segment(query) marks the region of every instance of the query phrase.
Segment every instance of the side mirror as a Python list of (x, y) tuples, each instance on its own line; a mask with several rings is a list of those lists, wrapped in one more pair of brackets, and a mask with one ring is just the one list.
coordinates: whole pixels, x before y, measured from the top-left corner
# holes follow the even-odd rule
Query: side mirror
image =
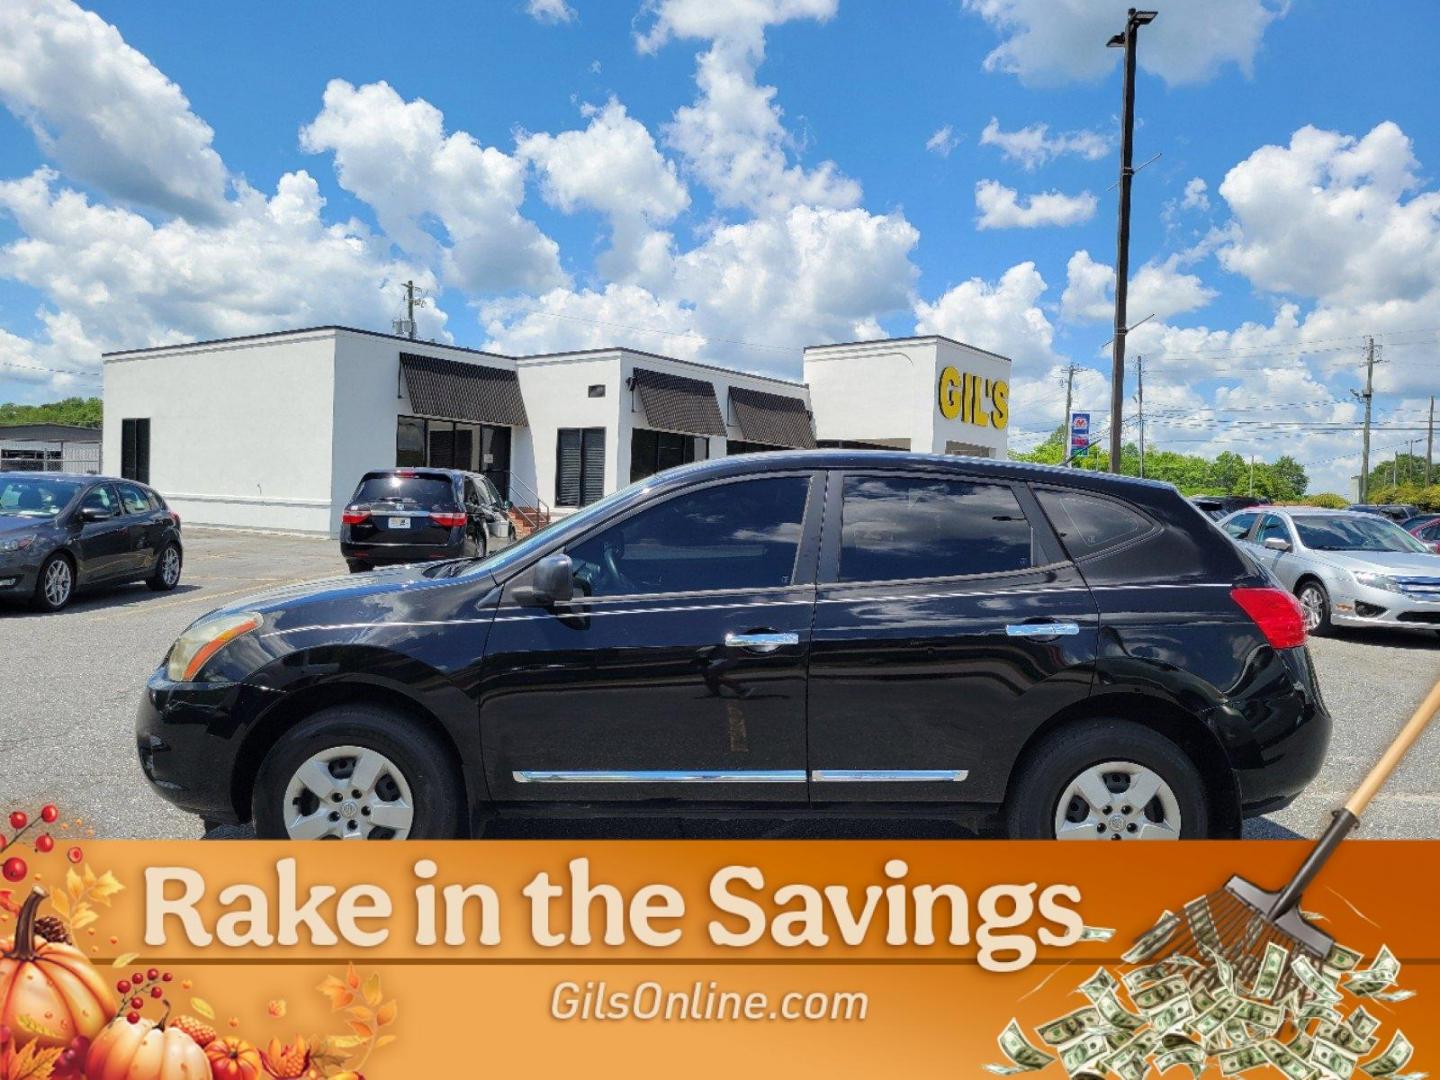
[(516, 601), (525, 606), (550, 608), (558, 603), (571, 601), (574, 594), (574, 574), (572, 561), (568, 555), (557, 553), (544, 557), (532, 567), (530, 584), (516, 588), (514, 595)]
[(1263, 546), (1267, 549), (1279, 552), (1287, 552), (1291, 550), (1291, 544), (1289, 541), (1279, 537), (1269, 537), (1263, 542)]
[(108, 520), (113, 515), (100, 507), (90, 506), (85, 506), (80, 509), (80, 520), (83, 522), (92, 522)]

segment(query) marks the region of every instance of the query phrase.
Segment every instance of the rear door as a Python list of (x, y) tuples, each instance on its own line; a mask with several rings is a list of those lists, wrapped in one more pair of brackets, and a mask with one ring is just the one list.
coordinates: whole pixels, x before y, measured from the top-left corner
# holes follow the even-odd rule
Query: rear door
[(933, 474), (855, 470), (831, 474), (810, 662), (809, 761), (812, 802), (993, 802), (1002, 799), (1010, 765), (1024, 740), (1044, 719), (1088, 696), (1098, 631), (1098, 614), (1080, 574), (1067, 558), (1027, 486), (948, 472)]
[(168, 515), (162, 514), (144, 490), (134, 484), (118, 483), (116, 487), (126, 525), (129, 546), (128, 571), (134, 573), (147, 573), (154, 568), (169, 522)]

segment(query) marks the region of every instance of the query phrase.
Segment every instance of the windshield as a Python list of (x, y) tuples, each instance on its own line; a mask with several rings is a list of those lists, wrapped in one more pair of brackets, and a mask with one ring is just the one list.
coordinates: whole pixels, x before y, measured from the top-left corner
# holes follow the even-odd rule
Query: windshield
[(416, 509), (427, 509), (456, 502), (450, 476), (442, 474), (406, 474), (383, 473), (367, 475), (361, 482), (351, 500), (352, 504), (383, 504)]
[(8, 478), (0, 481), (0, 514), (41, 519), (53, 518), (61, 512), (75, 496), (81, 485), (75, 482), (32, 478)]
[(1376, 551), (1414, 553), (1427, 553), (1427, 547), (1397, 525), (1382, 517), (1370, 515), (1340, 516), (1296, 515), (1293, 521), (1301, 542), (1308, 549), (1326, 551)]

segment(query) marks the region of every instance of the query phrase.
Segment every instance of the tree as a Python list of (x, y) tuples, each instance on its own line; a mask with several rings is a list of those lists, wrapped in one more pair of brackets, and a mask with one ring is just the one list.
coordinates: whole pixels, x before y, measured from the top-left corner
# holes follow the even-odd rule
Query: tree
[(1300, 463), (1288, 455), (1281, 455), (1269, 468), (1274, 475), (1277, 485), (1285, 491), (1283, 497), (1288, 500), (1296, 499), (1304, 495), (1308, 486), (1308, 475)]
[(1423, 456), (1397, 452), (1391, 459), (1379, 462), (1372, 468), (1366, 489), (1370, 494), (1370, 502), (1381, 501), (1376, 494), (1378, 489), (1417, 484), (1423, 479), (1425, 463)]
[(36, 405), (12, 403), (0, 403), (0, 426), (26, 424), (51, 423), (100, 428), (102, 420), (102, 403), (99, 397), (84, 398), (72, 397), (60, 401)]

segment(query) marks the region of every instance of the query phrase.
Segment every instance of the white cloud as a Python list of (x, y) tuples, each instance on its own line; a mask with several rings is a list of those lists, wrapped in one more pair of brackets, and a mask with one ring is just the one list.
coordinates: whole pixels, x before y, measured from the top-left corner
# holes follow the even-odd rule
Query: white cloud
[(30, 127), (44, 152), (71, 177), (126, 202), (200, 220), (214, 221), (225, 211), (226, 173), (220, 158), (211, 145), (213, 132), (191, 109), (182, 91), (125, 41), (114, 27), (67, 0), (8, 0), (0, 6), (0, 100)]
[(915, 303), (916, 334), (936, 333), (1010, 357), (1016, 364), (1018, 373), (1032, 376), (1039, 370), (1060, 362), (1053, 349), (1053, 327), (1039, 304), (1048, 286), (1032, 261), (1012, 266), (993, 284), (977, 277), (952, 287), (931, 303), (921, 300)]
[[(340, 185), (373, 207), (384, 232), (409, 254), (441, 267), (444, 279), (465, 289), (486, 291), (541, 290), (564, 282), (556, 244), (518, 211), (525, 197), (524, 162), (496, 148), (480, 145), (468, 132), (445, 133), (443, 114), (423, 98), (406, 102), (384, 81), (358, 87), (338, 78), (327, 84), (320, 113), (301, 132), (301, 145), (311, 153), (332, 152)], [(443, 230), (443, 239), (434, 235), (434, 222)]]
[(1182, 209), (1202, 211), (1208, 211), (1211, 205), (1207, 193), (1208, 187), (1205, 179), (1194, 177), (1186, 183), (1180, 205)]
[(955, 133), (952, 125), (946, 124), (934, 132), (925, 143), (925, 149), (942, 157), (948, 157), (959, 144), (961, 140)]
[(533, 18), (542, 23), (553, 24), (568, 23), (574, 21), (577, 17), (577, 12), (564, 0), (527, 0), (526, 11)]
[(1110, 152), (1111, 140), (1106, 136), (1093, 131), (1081, 130), (1050, 135), (1048, 124), (1038, 123), (1008, 132), (1001, 129), (997, 118), (992, 118), (981, 133), (980, 143), (997, 147), (1007, 159), (1014, 161), (1028, 171), (1033, 171), (1053, 159), (1068, 154), (1092, 161), (1101, 159)]
[[(1148, 262), (1132, 275), (1128, 291), (1128, 311), (1134, 323), (1152, 314), (1161, 321), (1206, 306), (1219, 294), (1216, 290), (1204, 284), (1197, 275), (1180, 271), (1180, 258), (1173, 255), (1164, 260)], [(1061, 299), (1061, 316), (1070, 321), (1108, 321), (1113, 319), (1114, 270), (1112, 266), (1095, 261), (1085, 249), (1073, 253), (1067, 264), (1067, 283)]]
[(1079, 225), (1094, 216), (1098, 203), (1097, 197), (1087, 191), (1073, 196), (1055, 191), (1031, 195), (1022, 200), (1016, 191), (994, 180), (987, 179), (977, 183), (975, 191), (976, 206), (979, 213), (977, 224), (979, 229), (1026, 228)]
[[(1122, 50), (1105, 48), (1108, 38), (1124, 29), (1128, 0), (963, 0), (965, 8), (983, 18), (1001, 37), (1001, 42), (985, 59), (985, 69), (1015, 75), (1025, 84), (1052, 85), (1078, 80), (1091, 81), (1101, 78), (1116, 65)], [(1139, 30), (1138, 66), (1173, 85), (1206, 81), (1230, 64), (1249, 76), (1266, 28), (1285, 13), (1288, 5), (1277, 0), (1210, 0), (1168, 6), (1152, 24)]]
[(747, 49), (763, 49), (763, 35), (767, 27), (798, 19), (829, 20), (836, 12), (839, 0), (731, 0), (721, 3), (710, 0), (645, 0), (642, 11), (652, 19), (649, 29), (636, 35), (637, 45), (642, 52), (653, 53), (671, 39), (726, 40)]

